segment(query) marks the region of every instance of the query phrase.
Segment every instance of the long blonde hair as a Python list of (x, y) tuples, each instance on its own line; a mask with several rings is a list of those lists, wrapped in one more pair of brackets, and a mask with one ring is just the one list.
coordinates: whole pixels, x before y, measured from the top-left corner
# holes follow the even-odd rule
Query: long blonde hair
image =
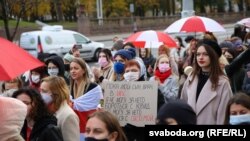
[(83, 93), (84, 95), (85, 90), (90, 83), (91, 81), (90, 79), (88, 70), (86, 64), (84, 60), (80, 58), (74, 58), (71, 63), (73, 62), (79, 64), (80, 66), (84, 71), (83, 75), (82, 76), (80, 85), (78, 87), (77, 84), (74, 82), (76, 81), (71, 78), (70, 83), (70, 92), (74, 92), (72, 93), (75, 97), (73, 98), (76, 98), (82, 95)]
[(63, 102), (66, 100), (68, 103), (69, 101), (69, 89), (64, 79), (65, 78), (63, 78), (59, 76), (49, 76), (44, 78), (43, 77), (42, 82), (47, 82), (49, 86), (49, 88), (52, 94), (54, 106), (55, 110), (58, 110)]

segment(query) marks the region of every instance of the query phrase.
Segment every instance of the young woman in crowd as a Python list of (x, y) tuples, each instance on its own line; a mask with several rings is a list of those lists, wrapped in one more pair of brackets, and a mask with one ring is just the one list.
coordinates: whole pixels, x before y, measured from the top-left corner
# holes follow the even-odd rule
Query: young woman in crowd
[(47, 72), (46, 69), (46, 68), (47, 67), (44, 66), (40, 67), (30, 70), (29, 85), (29, 86), (38, 90), (38, 91), (40, 90), (40, 86), (42, 79), (46, 77), (47, 76), (48, 76), (46, 72)]
[(123, 141), (127, 141), (127, 139), (118, 121), (115, 116), (110, 113), (106, 111), (99, 111), (92, 113), (89, 117), (86, 126), (86, 136), (85, 141)]
[(157, 58), (154, 69), (154, 76), (150, 78), (150, 81), (157, 81), (158, 83), (159, 89), (164, 96), (164, 99), (166, 103), (171, 100), (173, 100), (177, 99), (178, 95), (179, 88), (178, 77), (174, 72), (173, 73), (172, 67), (170, 64), (170, 60), (168, 56), (164, 54), (162, 55), (161, 55)]
[(88, 115), (96, 111), (101, 99), (103, 98), (103, 95), (101, 87), (98, 84), (91, 82), (87, 68), (84, 60), (80, 58), (74, 58), (72, 62), (70, 64), (70, 74), (71, 78), (70, 87), (70, 93), (74, 111), (75, 111), (78, 116), (80, 120), (80, 127), (81, 137), (83, 137), (83, 132), (84, 134)]
[(226, 124), (235, 125), (250, 125), (250, 97), (244, 93), (238, 92), (240, 93), (236, 93), (229, 101), (227, 105), (225, 121)]
[(59, 57), (61, 56), (53, 55), (46, 59), (45, 63), (47, 67), (47, 72), (49, 76), (60, 76), (64, 78), (67, 84), (69, 84), (69, 80), (66, 76), (65, 78), (65, 68), (63, 58)]
[[(13, 97), (20, 100), (25, 104), (27, 105), (27, 114), (24, 125), (21, 132), (22, 137), (27, 141), (57, 141), (58, 139), (62, 139), (62, 135), (60, 130), (53, 130), (56, 129), (57, 121), (56, 117), (51, 114), (48, 109), (46, 104), (44, 102), (41, 95), (36, 89), (32, 88), (22, 88), (13, 93)], [(58, 134), (53, 134), (56, 132)]]
[(171, 56), (171, 52), (170, 48), (166, 45), (160, 45), (158, 49), (158, 57), (163, 54), (167, 55), (169, 57), (169, 61), (172, 67), (173, 72), (177, 75), (179, 75), (179, 72), (177, 62), (176, 64), (175, 60), (173, 56)]
[(122, 49), (118, 51), (117, 51), (115, 55), (114, 56), (114, 72), (111, 77), (110, 80), (111, 81), (122, 81), (124, 80), (123, 73), (124, 75), (125, 64), (127, 61), (132, 59), (133, 58), (132, 55), (133, 52), (123, 49)]
[(108, 49), (101, 49), (100, 53), (99, 54), (98, 64), (100, 65), (100, 68), (93, 67), (92, 70), (93, 73), (95, 77), (95, 79), (97, 83), (101, 83), (104, 80), (109, 80), (111, 76), (113, 73), (113, 68), (112, 55), (110, 50)]
[(13, 92), (14, 92), (19, 89), (23, 86), (23, 83), (20, 77), (17, 77), (13, 79), (8, 81), (4, 81), (2, 84), (2, 89), (1, 87), (2, 93), (1, 91), (1, 96), (12, 97)]
[(40, 88), (41, 92), (40, 92), (43, 97), (44, 101), (47, 105), (49, 109), (49, 111), (55, 115), (57, 119), (57, 123), (62, 133), (64, 141), (79, 141), (80, 139), (79, 119), (78, 117), (69, 105), (70, 101), (69, 96), (69, 89), (64, 79), (64, 78), (57, 76), (50, 76), (43, 79)]
[(218, 44), (211, 40), (204, 39), (199, 42), (197, 49), (195, 52), (195, 61), (194, 65), (193, 70), (185, 82), (182, 91), (181, 95), (181, 99), (183, 99), (193, 108), (196, 113), (197, 117), (197, 124), (224, 124), (225, 117), (226, 105), (229, 100), (232, 96), (232, 93), (229, 81), (225, 75), (220, 67), (219, 60), (220, 55), (221, 56), (222, 52)]
[(170, 57), (174, 59), (178, 67), (179, 80), (179, 84), (182, 85), (183, 85), (183, 84), (186, 79), (186, 75), (184, 74), (183, 63), (184, 65), (184, 60), (186, 56), (186, 49), (183, 44), (183, 42), (181, 38), (182, 37), (176, 36), (175, 39), (177, 46), (176, 48), (172, 48), (170, 53)]
[(150, 49), (146, 48), (141, 48), (143, 49), (139, 49), (139, 56), (143, 61), (147, 71), (147, 78), (150, 78), (153, 74), (153, 68), (156, 60), (153, 56), (150, 51)]

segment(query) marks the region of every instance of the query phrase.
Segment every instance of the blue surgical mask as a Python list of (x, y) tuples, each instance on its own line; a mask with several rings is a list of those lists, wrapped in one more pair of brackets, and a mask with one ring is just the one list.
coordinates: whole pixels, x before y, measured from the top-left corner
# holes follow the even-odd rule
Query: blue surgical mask
[(46, 105), (47, 103), (47, 105), (50, 104), (53, 100), (53, 99), (51, 95), (52, 94), (46, 93), (41, 92), (41, 94), (42, 98)]
[(119, 62), (115, 62), (114, 65), (114, 72), (118, 74), (122, 74), (124, 72), (125, 66), (123, 63)]
[(52, 69), (48, 69), (48, 74), (51, 76), (57, 76), (59, 72), (59, 69), (58, 68), (54, 68)]
[(87, 137), (86, 136), (85, 141), (108, 141), (108, 139), (96, 139), (92, 137)]
[(241, 115), (232, 115), (231, 114), (229, 123), (232, 125), (238, 125), (244, 123), (250, 123), (250, 114), (245, 114)]

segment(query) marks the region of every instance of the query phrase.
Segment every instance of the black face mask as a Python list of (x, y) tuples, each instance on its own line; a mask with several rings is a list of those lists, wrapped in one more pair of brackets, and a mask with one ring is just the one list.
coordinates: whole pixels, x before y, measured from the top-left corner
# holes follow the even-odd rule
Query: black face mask
[(108, 141), (108, 139), (96, 139), (92, 137), (87, 137), (86, 136), (85, 141)]

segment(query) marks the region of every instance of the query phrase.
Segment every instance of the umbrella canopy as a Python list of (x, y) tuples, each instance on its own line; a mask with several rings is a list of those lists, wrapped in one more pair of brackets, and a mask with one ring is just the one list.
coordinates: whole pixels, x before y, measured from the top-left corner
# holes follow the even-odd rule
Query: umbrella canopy
[(205, 31), (214, 32), (224, 32), (226, 31), (223, 26), (214, 20), (212, 19), (200, 16), (193, 16), (189, 17), (183, 18), (179, 20), (178, 20), (173, 23), (163, 31), (169, 33), (188, 32), (207, 32)]
[(21, 48), (15, 44), (3, 38), (0, 38), (0, 80), (7, 81), (5, 80), (10, 80), (20, 75), (26, 71), (29, 70), (45, 65), (41, 61), (37, 59)]
[(250, 27), (250, 18), (245, 18), (237, 22), (237, 24), (243, 25), (247, 27)]
[(148, 30), (144, 31), (138, 32), (129, 36), (125, 41), (126, 42), (132, 42), (136, 47), (143, 48), (157, 48), (161, 45), (164, 44), (168, 46), (169, 47), (175, 47), (177, 46), (175, 40), (167, 34), (163, 32), (151, 30)]

